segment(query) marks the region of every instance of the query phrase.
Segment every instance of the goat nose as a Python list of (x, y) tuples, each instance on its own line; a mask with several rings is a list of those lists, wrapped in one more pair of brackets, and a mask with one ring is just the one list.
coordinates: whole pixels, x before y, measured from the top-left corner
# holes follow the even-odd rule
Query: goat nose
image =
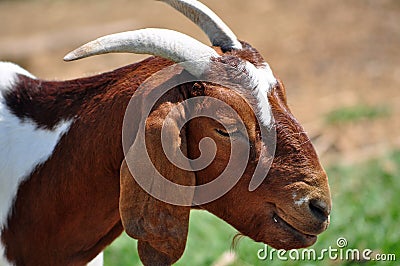
[(328, 220), (330, 213), (330, 207), (325, 201), (317, 199), (313, 199), (309, 201), (309, 207), (312, 214), (312, 215), (320, 221), (323, 222), (327, 220)]

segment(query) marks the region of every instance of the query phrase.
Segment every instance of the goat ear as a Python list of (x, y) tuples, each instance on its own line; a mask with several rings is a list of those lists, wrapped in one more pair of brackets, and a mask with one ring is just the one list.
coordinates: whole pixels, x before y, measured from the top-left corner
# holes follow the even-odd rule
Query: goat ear
[[(186, 206), (179, 206), (170, 204), (155, 198), (147, 192), (138, 184), (137, 180), (144, 180), (150, 189), (156, 189), (160, 194), (167, 193), (171, 194), (171, 190), (165, 189), (159, 181), (158, 173), (168, 180), (180, 185), (195, 186), (195, 176), (193, 172), (181, 169), (171, 163), (164, 154), (161, 138), (161, 130), (163, 126), (167, 136), (164, 140), (168, 142), (169, 155), (173, 157), (182, 151), (186, 156), (186, 134), (184, 129), (180, 131), (178, 120), (182, 114), (178, 114), (174, 117), (168, 116), (167, 121), (163, 122), (174, 105), (169, 102), (158, 106), (147, 118), (145, 133), (140, 130), (121, 167), (120, 176), (121, 189), (120, 194), (120, 212), (123, 225), (128, 235), (139, 240), (138, 248), (140, 258), (145, 265), (170, 265), (179, 259), (184, 251), (187, 237), (190, 208), (194, 190), (184, 195), (179, 190), (174, 193), (174, 197), (179, 195), (185, 198)], [(143, 164), (144, 151), (148, 153), (152, 165)], [(140, 142), (140, 138), (145, 139), (144, 146)], [(142, 179), (138, 179), (136, 175), (140, 175)]]

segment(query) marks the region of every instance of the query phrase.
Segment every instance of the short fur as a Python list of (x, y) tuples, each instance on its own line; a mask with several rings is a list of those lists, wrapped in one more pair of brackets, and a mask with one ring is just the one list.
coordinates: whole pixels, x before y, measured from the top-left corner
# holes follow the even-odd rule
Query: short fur
[[(154, 73), (173, 63), (155, 56), (138, 63), (98, 76), (62, 82), (51, 82), (34, 79), (20, 75), (14, 87), (4, 96), (8, 107), (19, 120), (30, 119), (39, 129), (54, 130), (61, 121), (74, 120), (68, 132), (60, 139), (51, 156), (46, 162), (37, 166), (20, 186), (15, 200), (14, 211), (9, 215), (8, 226), (2, 229), (1, 238), (7, 259), (17, 265), (83, 265), (90, 261), (125, 229), (129, 235), (139, 240), (138, 246), (140, 258), (145, 265), (170, 265), (179, 259), (184, 251), (187, 235), (190, 207), (176, 206), (161, 202), (144, 192), (131, 175), (124, 158), (121, 133), (124, 114), (131, 97), (143, 81)], [(222, 100), (234, 108), (243, 119), (249, 139), (237, 138), (238, 145), (243, 148), (250, 145), (251, 149), (246, 170), (239, 182), (227, 193), (219, 199), (203, 205), (193, 207), (207, 210), (234, 226), (242, 234), (275, 247), (289, 249), (309, 246), (316, 241), (316, 235), (324, 231), (329, 223), (330, 194), (326, 175), (320, 164), (316, 153), (303, 129), (288, 108), (283, 84), (278, 82), (267, 94), (274, 120), (273, 128), (277, 130), (277, 144), (272, 166), (264, 182), (253, 192), (248, 191), (249, 183), (259, 158), (267, 166), (266, 155), (271, 152), (260, 137), (264, 126), (257, 123), (258, 110), (256, 97), (246, 88), (231, 89), (203, 82), (192, 82), (173, 88), (155, 106), (146, 122), (147, 149), (156, 168), (170, 180), (185, 185), (204, 184), (211, 181), (221, 173), (232, 155), (232, 160), (243, 160), (243, 153), (230, 154), (230, 137), (219, 133), (223, 128), (213, 120), (203, 117), (192, 119), (180, 132), (176, 123), (188, 114), (186, 109), (169, 121), (167, 126), (171, 143), (190, 158), (197, 158), (200, 154), (197, 143), (205, 137), (214, 138), (217, 148), (217, 156), (209, 166), (199, 171), (183, 171), (170, 164), (163, 155), (159, 140), (161, 126), (169, 110), (186, 99), (198, 96), (208, 96)], [(222, 56), (247, 60), (259, 67), (265, 62), (256, 50), (245, 44), (245, 50), (228, 52)], [(134, 144), (128, 153), (126, 160), (141, 160)], [(132, 121), (133, 142), (144, 133), (137, 129), (137, 121)], [(307, 196), (310, 200), (304, 204), (295, 204), (293, 193), (301, 197)], [(144, 97), (151, 91), (143, 91), (140, 97)], [(202, 108), (213, 108), (205, 102)], [(154, 179), (149, 171), (149, 181)], [(179, 75), (188, 75), (184, 70)]]

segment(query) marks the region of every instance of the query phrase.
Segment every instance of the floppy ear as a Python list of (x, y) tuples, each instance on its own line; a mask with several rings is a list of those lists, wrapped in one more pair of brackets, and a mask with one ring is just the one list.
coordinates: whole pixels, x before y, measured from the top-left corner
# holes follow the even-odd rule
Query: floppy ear
[[(182, 119), (182, 110), (165, 119), (170, 111), (177, 104), (167, 101), (156, 106), (147, 118), (144, 132), (140, 128), (134, 143), (129, 150), (121, 167), (120, 176), (120, 212), (123, 225), (128, 235), (139, 240), (138, 247), (139, 255), (144, 265), (170, 265), (179, 259), (184, 251), (187, 237), (190, 208), (194, 190), (190, 193), (183, 193), (178, 188), (176, 192), (166, 188), (159, 181), (158, 173), (166, 179), (180, 185), (195, 186), (195, 173), (181, 169), (171, 163), (164, 154), (161, 137), (161, 131), (164, 122), (163, 143), (168, 145), (169, 156), (175, 157), (180, 151), (187, 156), (186, 137), (185, 129), (179, 130), (179, 119)], [(172, 205), (155, 198), (147, 192), (137, 183), (144, 185), (150, 192), (155, 191), (159, 195), (164, 193), (173, 194), (172, 197), (184, 197), (185, 206)], [(144, 160), (146, 150), (151, 160), (150, 165)]]

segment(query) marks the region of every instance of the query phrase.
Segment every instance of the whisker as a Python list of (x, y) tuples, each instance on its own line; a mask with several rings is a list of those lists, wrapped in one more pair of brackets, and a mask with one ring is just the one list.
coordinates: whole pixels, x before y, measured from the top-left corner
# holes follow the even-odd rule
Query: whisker
[(240, 233), (238, 233), (233, 237), (231, 245), (231, 249), (232, 251), (236, 249), (240, 240), (245, 236)]

